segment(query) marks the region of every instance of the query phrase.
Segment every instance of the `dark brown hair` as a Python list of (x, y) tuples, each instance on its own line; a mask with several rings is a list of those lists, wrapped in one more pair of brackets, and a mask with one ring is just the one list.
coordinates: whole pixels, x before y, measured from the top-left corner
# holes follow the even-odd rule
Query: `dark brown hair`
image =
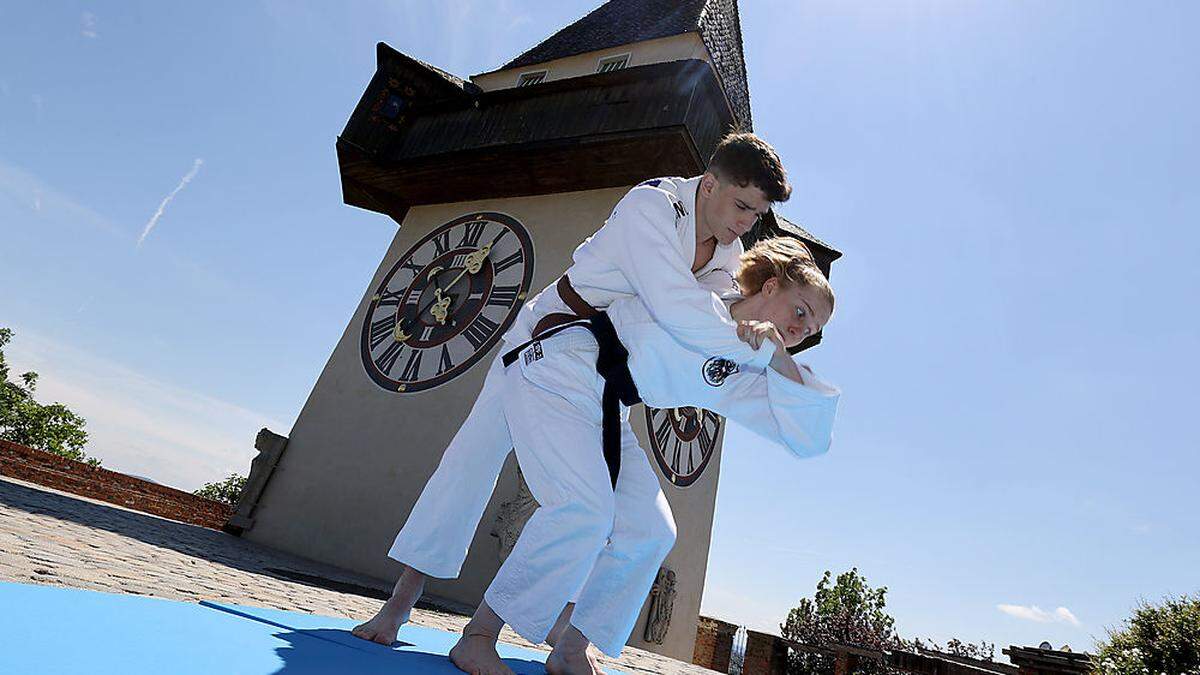
[(766, 142), (752, 133), (734, 132), (724, 137), (715, 150), (709, 162), (708, 170), (720, 180), (744, 187), (753, 184), (763, 191), (768, 200), (775, 203), (787, 201), (790, 196), (791, 190), (781, 161), (775, 150)]

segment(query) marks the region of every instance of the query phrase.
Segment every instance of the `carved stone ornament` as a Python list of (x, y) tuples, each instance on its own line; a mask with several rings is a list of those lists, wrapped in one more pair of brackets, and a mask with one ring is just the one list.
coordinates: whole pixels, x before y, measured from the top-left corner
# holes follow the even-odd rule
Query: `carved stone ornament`
[(650, 593), (650, 604), (647, 617), (644, 635), (644, 640), (650, 643), (662, 645), (664, 641), (669, 628), (676, 594), (676, 577), (675, 572), (665, 567), (661, 567)]
[(516, 494), (511, 499), (507, 500), (500, 505), (498, 514), (491, 535), (498, 538), (498, 550), (500, 561), (504, 562), (513, 549), (526, 523), (540, 505), (533, 497), (519, 467), (517, 468), (519, 486)]

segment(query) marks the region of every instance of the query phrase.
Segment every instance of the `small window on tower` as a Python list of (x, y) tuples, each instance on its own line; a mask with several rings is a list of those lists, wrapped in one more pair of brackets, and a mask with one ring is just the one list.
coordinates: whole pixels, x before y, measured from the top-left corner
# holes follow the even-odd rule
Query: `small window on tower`
[(605, 73), (625, 68), (628, 64), (630, 54), (626, 53), (621, 55), (607, 57), (599, 59), (598, 73)]
[(521, 74), (516, 85), (519, 87), (529, 86), (541, 83), (544, 81), (549, 71), (541, 71), (531, 72)]

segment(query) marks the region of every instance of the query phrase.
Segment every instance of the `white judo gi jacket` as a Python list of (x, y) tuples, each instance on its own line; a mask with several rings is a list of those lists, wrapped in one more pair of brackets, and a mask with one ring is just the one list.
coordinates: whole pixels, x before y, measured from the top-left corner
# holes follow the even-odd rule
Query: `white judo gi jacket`
[[(686, 348), (663, 329), (640, 302), (623, 300), (613, 304), (607, 311), (623, 344), (629, 353), (629, 368), (644, 404), (659, 408), (693, 406), (707, 409), (727, 417), (769, 440), (777, 442), (799, 458), (825, 453), (829, 449), (840, 390), (819, 379), (809, 368), (801, 367), (806, 384), (796, 383), (771, 368), (752, 365), (741, 366), (719, 356), (701, 354)], [(721, 314), (730, 316), (721, 303)]]
[[(566, 272), (575, 291), (593, 308), (604, 309), (620, 298), (639, 297), (655, 321), (688, 349), (737, 362), (765, 366), (773, 353), (767, 349), (756, 350), (737, 339), (731, 330), (736, 327), (711, 291), (732, 290), (743, 248), (739, 239), (727, 246), (717, 244), (711, 260), (693, 274), (696, 243), (695, 200), (701, 176), (688, 179), (656, 178), (634, 187), (618, 203), (602, 228), (578, 246), (573, 255), (573, 264)], [(511, 347), (529, 340), (536, 322), (549, 313), (572, 313), (552, 284), (527, 303), (504, 338)], [(705, 286), (697, 283), (698, 277), (706, 280)]]
[[(615, 207), (603, 227), (577, 247), (567, 273), (576, 292), (594, 308), (604, 309), (617, 299), (638, 297), (662, 328), (694, 351), (731, 360), (736, 364), (766, 365), (772, 354), (771, 349), (754, 350), (736, 338), (735, 327), (711, 292), (732, 290), (743, 248), (740, 241), (716, 246), (711, 260), (693, 274), (696, 243), (695, 203), (700, 176), (689, 178), (657, 178), (632, 188)], [(499, 355), (528, 340), (536, 322), (549, 313), (570, 312), (552, 284), (526, 303), (504, 338), (505, 343), (492, 363), (472, 410), (463, 422), (389, 550), (388, 556), (435, 578), (457, 577), (502, 467), (514, 443), (503, 413), (503, 369)]]
[[(601, 400), (604, 383), (595, 370), (598, 346), (585, 327), (570, 327), (525, 346), (505, 372), (504, 413), (526, 481), (541, 506), (527, 524), (517, 543), (485, 594), (486, 602), (517, 632), (534, 643), (543, 640), (566, 601), (576, 601), (572, 624), (606, 654), (617, 655), (628, 638), (657, 571), (674, 543), (674, 522), (655, 473), (624, 420), (620, 472), (614, 491), (601, 451)], [(797, 383), (769, 368), (737, 364), (721, 357), (693, 352), (664, 330), (638, 298), (616, 300), (607, 311), (629, 355), (628, 366), (644, 403), (657, 407), (699, 406), (724, 415), (800, 456), (816, 455), (829, 449), (839, 391), (806, 371), (806, 384)], [(732, 322), (724, 301), (712, 296), (717, 315)]]

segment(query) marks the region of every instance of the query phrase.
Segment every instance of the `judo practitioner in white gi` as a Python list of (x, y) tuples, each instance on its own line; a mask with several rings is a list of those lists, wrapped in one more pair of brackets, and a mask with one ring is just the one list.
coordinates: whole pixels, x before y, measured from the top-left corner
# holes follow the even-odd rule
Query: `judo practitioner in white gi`
[[(718, 355), (740, 365), (761, 364), (771, 355), (729, 337), (729, 329), (712, 312), (712, 294), (696, 280), (703, 277), (710, 286), (730, 288), (742, 248), (738, 237), (748, 231), (773, 202), (785, 201), (791, 192), (777, 155), (765, 142), (751, 134), (734, 134), (720, 143), (704, 175), (689, 179), (665, 178), (648, 181), (630, 191), (617, 205), (603, 227), (575, 250), (573, 264), (561, 280), (527, 302), (504, 340), (510, 347), (528, 340), (540, 321), (549, 314), (576, 311), (572, 304), (602, 309), (618, 298), (638, 296), (663, 328), (692, 349)], [(388, 554), (406, 565), (391, 596), (374, 618), (353, 630), (360, 637), (390, 644), (421, 592), (426, 575), (448, 578), (456, 577), (512, 441), (503, 415), (503, 366), (496, 357), (473, 409), (455, 436)]]
[[(619, 474), (614, 488), (601, 445), (603, 379), (596, 374), (604, 343), (581, 321), (567, 321), (511, 352), (504, 374), (504, 415), (527, 482), (540, 507), (526, 524), (519, 540), (485, 594), (485, 599), (451, 656), (461, 669), (475, 673), (508, 673), (494, 653), (494, 637), (505, 622), (530, 642), (545, 640), (565, 604), (574, 598), (575, 607), (547, 662), (547, 673), (591, 673), (598, 670), (585, 653), (589, 641), (610, 656), (620, 655), (660, 565), (674, 543), (674, 521), (655, 474), (626, 420), (622, 418)], [(750, 293), (745, 297), (728, 294), (713, 305), (731, 335), (736, 331), (756, 346), (765, 345), (773, 356), (766, 366), (744, 365), (690, 350), (667, 333), (637, 297), (613, 301), (606, 313), (628, 353), (628, 369), (641, 400), (655, 407), (697, 406), (722, 414), (803, 457), (827, 451), (839, 392), (796, 365), (786, 350), (821, 328), (832, 314), (834, 295), (801, 242), (784, 238), (762, 241), (744, 255), (738, 282)], [(481, 653), (469, 643), (475, 637), (493, 641), (493, 651)]]

